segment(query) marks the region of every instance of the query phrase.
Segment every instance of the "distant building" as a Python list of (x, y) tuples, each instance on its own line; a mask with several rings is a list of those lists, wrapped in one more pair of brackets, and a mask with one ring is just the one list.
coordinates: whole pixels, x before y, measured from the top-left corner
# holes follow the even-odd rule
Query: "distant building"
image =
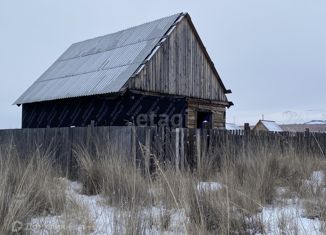
[(27, 89), (15, 103), (22, 106), (22, 128), (29, 128), (85, 126), (91, 125), (98, 126), (120, 126), (129, 125), (152, 126), (165, 126), (195, 128), (216, 128), (225, 129), (226, 109), (233, 105), (226, 96), (232, 90), (226, 89), (193, 24), (189, 14), (181, 13), (157, 20), (108, 35), (76, 43), (69, 47), (43, 75)]
[(275, 121), (262, 120), (258, 120), (260, 121), (254, 126), (253, 131), (262, 131), (277, 132), (281, 132), (285, 131), (280, 127), (282, 126), (278, 125)]

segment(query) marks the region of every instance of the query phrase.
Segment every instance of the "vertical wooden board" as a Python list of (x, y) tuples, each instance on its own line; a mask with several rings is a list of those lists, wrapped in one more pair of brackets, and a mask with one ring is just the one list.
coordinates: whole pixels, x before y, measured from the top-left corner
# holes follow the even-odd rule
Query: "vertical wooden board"
[(168, 158), (171, 164), (175, 166), (176, 156), (177, 155), (176, 150), (176, 130), (174, 129), (170, 129), (169, 134), (169, 139), (168, 148), (169, 154), (169, 158)]
[(143, 135), (141, 139), (143, 140), (143, 143), (145, 147), (145, 150), (143, 156), (144, 158), (148, 156), (148, 160), (151, 153), (152, 154), (154, 152), (153, 145), (153, 127), (146, 127), (148, 128), (144, 128), (143, 131), (142, 135)]
[(175, 154), (176, 152), (175, 157), (175, 166), (176, 170), (180, 170), (180, 128), (176, 128), (178, 129), (175, 129)]
[(131, 158), (134, 163), (135, 167), (137, 163), (137, 154), (136, 137), (137, 139), (136, 135), (136, 133), (137, 135), (135, 126), (132, 126), (131, 129), (130, 143), (131, 147)]
[(187, 136), (187, 134), (186, 129), (182, 128), (180, 128), (180, 167), (182, 171), (185, 169), (186, 164), (185, 147), (187, 146), (186, 143), (185, 139)]
[(166, 129), (165, 142), (165, 158), (166, 162), (173, 162), (173, 161), (175, 158), (175, 132), (172, 132), (174, 131), (170, 129)]
[(165, 127), (158, 127), (157, 132), (157, 138), (154, 142), (160, 141), (159, 149), (158, 152), (159, 150), (158, 156), (159, 154), (159, 161), (162, 163), (164, 163), (166, 159), (165, 147), (166, 143), (166, 132)]
[(202, 140), (201, 135), (201, 129), (196, 129), (196, 167), (198, 170), (201, 166), (202, 152), (202, 147), (201, 149), (202, 145), (201, 140)]
[(190, 169), (194, 169), (195, 161), (196, 152), (195, 152), (196, 147), (195, 143), (196, 139), (196, 134), (194, 129), (187, 129), (189, 130), (188, 133), (189, 140), (188, 143), (188, 154), (187, 161), (189, 165)]
[(326, 156), (326, 133), (323, 133), (322, 136), (323, 141), (322, 139), (323, 142), (323, 154), (325, 158)]
[(144, 165), (144, 153), (146, 149), (151, 146), (146, 146), (146, 138), (145, 140), (146, 132), (146, 127), (135, 127), (136, 129), (136, 158), (137, 166), (139, 166), (143, 167)]
[(132, 156), (131, 148), (132, 144), (132, 137), (131, 139), (132, 133), (132, 127), (130, 126), (126, 126), (125, 128), (124, 135), (124, 139), (122, 147), (124, 149), (124, 153), (129, 159), (133, 159)]
[(125, 154), (124, 148), (123, 146), (124, 138), (131, 138), (128, 136), (124, 136), (125, 133), (123, 128), (119, 127), (111, 126), (110, 129), (109, 133), (110, 137), (110, 147), (109, 145), (110, 153), (114, 157), (121, 158), (126, 157)]

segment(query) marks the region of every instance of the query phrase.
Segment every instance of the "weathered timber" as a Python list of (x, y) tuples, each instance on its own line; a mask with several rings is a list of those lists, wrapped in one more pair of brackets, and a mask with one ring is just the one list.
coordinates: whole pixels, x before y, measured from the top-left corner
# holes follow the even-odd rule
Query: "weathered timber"
[(202, 99), (219, 101), (228, 103), (224, 86), (199, 38), (197, 33), (191, 22), (190, 17), (184, 17), (176, 26), (169, 37), (162, 43), (160, 47), (154, 55), (145, 65), (142, 71), (127, 83), (130, 89), (166, 94), (198, 98)]

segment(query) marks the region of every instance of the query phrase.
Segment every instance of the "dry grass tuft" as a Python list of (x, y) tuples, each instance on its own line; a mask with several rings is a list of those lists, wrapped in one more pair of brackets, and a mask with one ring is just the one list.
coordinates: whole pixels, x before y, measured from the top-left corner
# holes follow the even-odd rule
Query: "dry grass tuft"
[(52, 214), (50, 215), (60, 214), (64, 208), (66, 199), (64, 186), (58, 183), (57, 176), (58, 176), (48, 155), (43, 155), (40, 151), (36, 151), (34, 155), (30, 157), (20, 158), (12, 146), (5, 149), (0, 149), (0, 234), (5, 234), (11, 231), (12, 225), (15, 221), (26, 222), (33, 216), (36, 216), (44, 214)]
[(150, 202), (150, 198), (148, 181), (141, 175), (141, 171), (133, 166), (133, 162), (127, 159), (104, 154), (93, 156), (90, 153), (83, 149), (79, 149), (77, 156), (77, 161), (81, 171), (79, 179), (82, 183), (84, 193), (91, 195), (96, 194), (101, 194), (105, 196), (109, 205), (117, 206), (130, 209), (134, 207), (140, 207), (145, 205)]

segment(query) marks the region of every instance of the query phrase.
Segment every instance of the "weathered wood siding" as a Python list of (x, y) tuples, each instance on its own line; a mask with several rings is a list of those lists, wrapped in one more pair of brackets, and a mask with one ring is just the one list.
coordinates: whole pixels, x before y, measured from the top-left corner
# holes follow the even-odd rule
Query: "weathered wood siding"
[(188, 103), (187, 116), (187, 128), (196, 128), (197, 122), (197, 112), (200, 111), (207, 111), (212, 112), (212, 127), (215, 128), (224, 129), (226, 120), (224, 119), (226, 118), (225, 114), (226, 108), (222, 105), (216, 104), (206, 101), (201, 100), (189, 99), (187, 103)]
[(253, 131), (268, 131), (268, 129), (260, 122), (259, 121), (253, 129)]
[(146, 64), (142, 71), (135, 77), (129, 81), (128, 87), (132, 89), (184, 96), (212, 100), (228, 102), (223, 86), (214, 72), (209, 61), (200, 44), (186, 16), (178, 23), (176, 27), (154, 55)]

